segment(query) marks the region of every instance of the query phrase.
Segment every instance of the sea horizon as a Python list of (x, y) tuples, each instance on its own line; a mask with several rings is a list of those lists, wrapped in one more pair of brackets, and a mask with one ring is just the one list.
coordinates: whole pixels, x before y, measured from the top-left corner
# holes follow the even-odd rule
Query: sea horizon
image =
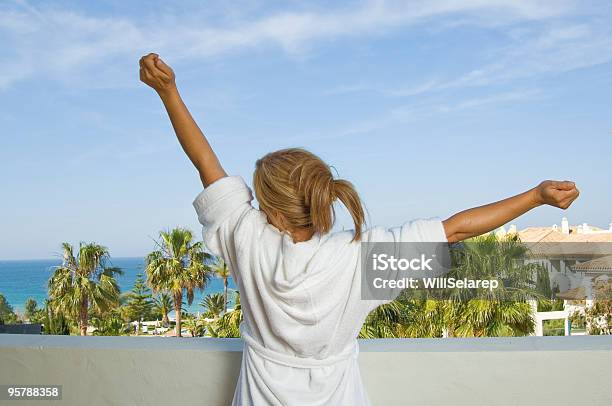
[[(47, 257), (45, 258), (41, 257), (35, 258), (0, 258), (0, 262), (6, 262), (29, 261), (50, 261), (58, 259), (61, 259), (62, 254), (58, 252), (57, 257)], [(135, 255), (131, 255), (129, 256), (113, 256), (110, 261), (111, 262), (116, 259), (116, 260), (127, 259), (133, 259), (140, 258), (145, 259), (146, 255), (139, 256)]]
[[(0, 259), (0, 292), (17, 313), (23, 313), (27, 299), (32, 298), (36, 300), (39, 308), (44, 307), (44, 301), (47, 297), (47, 285), (55, 267), (61, 265), (61, 257), (56, 258), (20, 259)], [(130, 291), (133, 287), (136, 276), (140, 273), (144, 274), (144, 256), (136, 257), (112, 257), (108, 265), (121, 268), (124, 274), (115, 276), (122, 294)], [(223, 281), (217, 277), (213, 277), (203, 292), (195, 291), (194, 300), (191, 306), (185, 304), (184, 310), (192, 313), (203, 312), (203, 307), (199, 305), (203, 297), (209, 294), (219, 293), (223, 292)], [(230, 294), (228, 295), (229, 307), (233, 307), (235, 286), (231, 277), (229, 281)]]

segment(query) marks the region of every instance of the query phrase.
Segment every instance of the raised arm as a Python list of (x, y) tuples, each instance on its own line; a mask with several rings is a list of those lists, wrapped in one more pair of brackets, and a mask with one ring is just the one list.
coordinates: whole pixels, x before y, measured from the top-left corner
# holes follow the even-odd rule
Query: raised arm
[(552, 181), (548, 180), (541, 183), (536, 187), (523, 193), (497, 202), (463, 211), (452, 216), (443, 222), (446, 235), (449, 242), (455, 242), (486, 233), (495, 229), (518, 217), (534, 208), (545, 204), (565, 209), (579, 196), (579, 192), (574, 183), (569, 181)]
[(227, 176), (216, 155), (202, 132), (192, 117), (188, 109), (182, 100), (175, 82), (175, 75), (172, 69), (161, 60), (157, 54), (151, 53), (140, 59), (140, 80), (154, 89), (162, 100), (178, 139), (184, 151), (198, 171), (202, 182), (205, 187), (223, 177)]

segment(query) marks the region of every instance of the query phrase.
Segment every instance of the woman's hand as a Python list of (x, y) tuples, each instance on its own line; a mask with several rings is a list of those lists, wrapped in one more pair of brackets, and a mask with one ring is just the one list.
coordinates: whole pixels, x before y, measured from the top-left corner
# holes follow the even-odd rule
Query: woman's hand
[(160, 96), (176, 90), (175, 75), (172, 69), (161, 60), (158, 55), (154, 53), (151, 53), (142, 57), (139, 62), (140, 68), (140, 80), (155, 90)]
[(547, 180), (540, 183), (534, 190), (537, 203), (549, 205), (563, 209), (567, 209), (572, 203), (572, 202), (578, 198), (579, 192), (574, 182), (568, 181), (555, 181)]

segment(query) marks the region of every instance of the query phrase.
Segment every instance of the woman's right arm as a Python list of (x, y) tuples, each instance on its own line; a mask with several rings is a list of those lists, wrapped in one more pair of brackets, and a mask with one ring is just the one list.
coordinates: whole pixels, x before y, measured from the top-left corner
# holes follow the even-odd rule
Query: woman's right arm
[(216, 155), (202, 132), (192, 117), (188, 109), (182, 100), (175, 82), (175, 75), (171, 68), (162, 61), (157, 54), (151, 53), (140, 59), (140, 80), (151, 87), (157, 92), (165, 107), (178, 139), (184, 151), (198, 171), (204, 188), (219, 179), (227, 176)]

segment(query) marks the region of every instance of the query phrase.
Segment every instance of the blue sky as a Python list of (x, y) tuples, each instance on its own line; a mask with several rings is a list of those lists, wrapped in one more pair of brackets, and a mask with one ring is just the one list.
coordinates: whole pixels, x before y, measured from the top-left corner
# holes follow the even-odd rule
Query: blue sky
[[(156, 94), (138, 81), (138, 58), (151, 51), (158, 52), (175, 70), (184, 99), (216, 149), (227, 171), (250, 180), (254, 161), (264, 153), (287, 146), (303, 146), (319, 154), (356, 185), (368, 209), (371, 224), (393, 226), (418, 217), (447, 216), (459, 210), (516, 194), (547, 178), (575, 179), (583, 195), (567, 212), (542, 207), (515, 221), (518, 226), (558, 224), (564, 214), (574, 223), (585, 222), (607, 228), (612, 219), (612, 189), (610, 185), (612, 138), (610, 91), (612, 84), (612, 6), (611, 2), (492, 0), (412, 1), (318, 2), (186, 1), (177, 6), (167, 1), (129, 2), (111, 0), (92, 2), (64, 1), (4, 1), (0, 6), (0, 203), (0, 259), (48, 258), (58, 254), (61, 242), (96, 241), (109, 247), (113, 256), (139, 256), (151, 251), (158, 230), (178, 225), (200, 231), (191, 203), (202, 185), (180, 149)], [(341, 212), (339, 226), (351, 224)]]

